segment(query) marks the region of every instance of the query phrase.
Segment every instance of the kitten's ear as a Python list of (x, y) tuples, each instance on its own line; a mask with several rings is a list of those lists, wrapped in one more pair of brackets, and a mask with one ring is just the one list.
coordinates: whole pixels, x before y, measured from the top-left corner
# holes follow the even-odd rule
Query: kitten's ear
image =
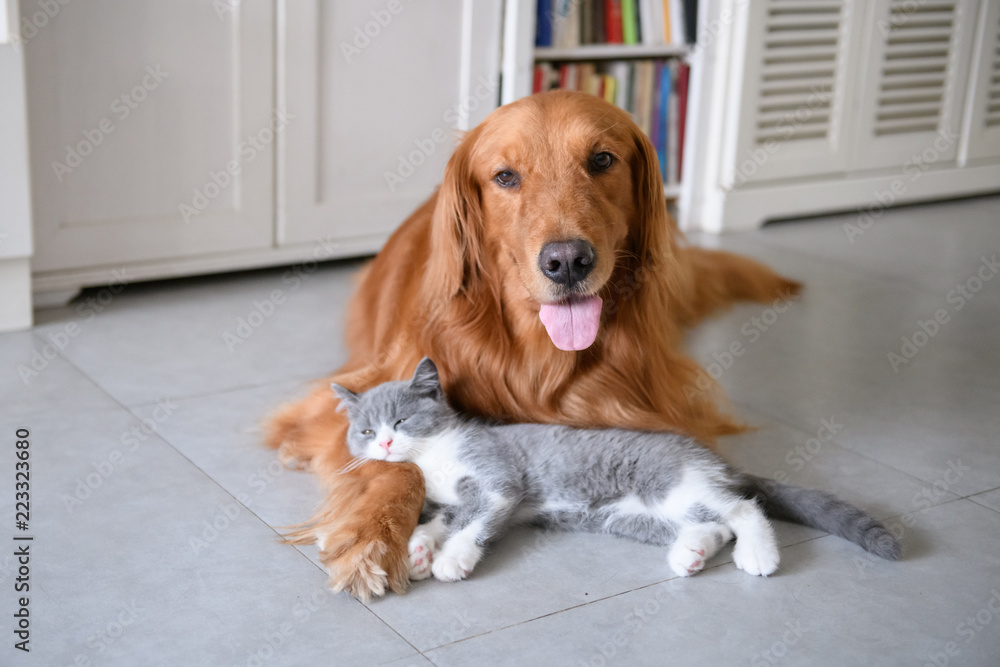
[(421, 393), (434, 396), (440, 395), (442, 391), (437, 367), (430, 358), (426, 357), (419, 362), (411, 382), (410, 386)]
[(358, 403), (359, 398), (357, 394), (333, 382), (330, 387), (340, 400), (337, 410), (344, 411), (354, 406)]

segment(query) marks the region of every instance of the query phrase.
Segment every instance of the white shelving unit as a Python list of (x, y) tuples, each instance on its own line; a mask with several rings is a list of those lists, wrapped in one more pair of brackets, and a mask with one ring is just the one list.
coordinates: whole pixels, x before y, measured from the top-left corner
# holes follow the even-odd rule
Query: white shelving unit
[[(505, 4), (503, 43), (501, 105), (532, 94), (533, 69), (536, 62), (657, 59), (676, 58), (689, 62), (690, 47), (667, 44), (659, 45), (588, 44), (572, 48), (535, 47), (536, 0), (508, 0)], [(670, 183), (663, 186), (667, 199), (678, 200), (683, 196), (683, 189), (680, 183)], [(682, 164), (682, 174), (687, 172)], [(694, 67), (690, 76), (694, 78)], [(689, 105), (688, 116), (691, 110)]]
[(705, 0), (699, 1), (699, 43), (692, 48), (588, 45), (574, 49), (534, 48), (535, 1), (509, 0), (504, 19), (503, 104), (530, 94), (535, 61), (683, 57), (690, 67), (684, 158), (679, 186), (666, 188), (668, 197), (674, 198), (681, 229), (719, 233), (752, 230), (770, 220), (854, 210), (863, 229), (872, 224), (886, 206), (1000, 191), (1000, 3), (993, 0), (942, 0), (927, 4), (901, 0)]

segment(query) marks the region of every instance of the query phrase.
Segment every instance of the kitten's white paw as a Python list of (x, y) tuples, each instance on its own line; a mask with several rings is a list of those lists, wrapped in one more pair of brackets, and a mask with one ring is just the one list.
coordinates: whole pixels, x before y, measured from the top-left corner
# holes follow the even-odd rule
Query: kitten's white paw
[(755, 535), (750, 537), (738, 537), (733, 553), (733, 559), (736, 566), (751, 575), (767, 576), (776, 571), (780, 560), (778, 547), (772, 535), (760, 536)]
[(441, 551), (436, 554), (431, 567), (434, 577), (442, 581), (457, 581), (465, 578), (470, 574), (482, 555), (482, 549), (473, 543), (464, 543), (456, 544), (448, 542)]
[(432, 536), (418, 527), (412, 536), (408, 544), (409, 558), (409, 580), (422, 580), (431, 576), (431, 567), (433, 562), (436, 545)]
[(680, 576), (690, 576), (701, 570), (709, 559), (715, 555), (721, 546), (731, 538), (731, 531), (719, 524), (688, 527), (681, 530), (668, 555), (668, 561), (673, 571)]

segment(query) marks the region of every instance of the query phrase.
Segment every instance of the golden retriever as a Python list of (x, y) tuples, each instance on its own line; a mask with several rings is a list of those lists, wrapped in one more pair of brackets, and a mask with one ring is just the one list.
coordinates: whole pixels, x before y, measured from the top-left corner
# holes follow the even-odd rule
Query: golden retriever
[(407, 542), (422, 509), (423, 479), (414, 465), (376, 462), (339, 475), (351, 459), (345, 443), (346, 422), (328, 385), (331, 380), (358, 392), (385, 381), (408, 378), (424, 355), (436, 360), (449, 398), (463, 411), (500, 420), (679, 431), (712, 443), (716, 436), (741, 430), (738, 424), (719, 410), (714, 391), (704, 391), (704, 372), (678, 348), (682, 330), (709, 312), (736, 299), (770, 301), (799, 287), (756, 262), (736, 255), (687, 247), (668, 214), (655, 149), (627, 113), (589, 94), (558, 91), (528, 97), (498, 109), (464, 138), (448, 163), (441, 188), (398, 229), (363, 273), (348, 315), (349, 361), (305, 399), (282, 409), (270, 420), (268, 438), (286, 464), (311, 468), (331, 486), (326, 507), (288, 538), (295, 543), (318, 542), (334, 588), (363, 598), (390, 589), (403, 593), (407, 584)]

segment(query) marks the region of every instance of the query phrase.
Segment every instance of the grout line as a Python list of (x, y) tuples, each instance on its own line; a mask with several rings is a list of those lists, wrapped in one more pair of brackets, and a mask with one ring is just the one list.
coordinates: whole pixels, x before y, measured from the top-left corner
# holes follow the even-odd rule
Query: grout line
[[(167, 396), (162, 397), (158, 400), (182, 401), (206, 398), (255, 389), (281, 384), (322, 382), (324, 378), (318, 378), (313, 374), (282, 378), (258, 383), (252, 383), (228, 387), (217, 391)], [(129, 409), (138, 409), (157, 405), (159, 401), (150, 401), (128, 406)]]
[[(878, 465), (886, 467), (907, 477), (925, 486), (933, 486), (932, 482), (923, 479), (905, 470), (898, 468), (892, 464), (886, 463), (840, 443), (836, 437), (822, 444), (832, 444), (847, 453), (853, 454)], [(813, 434), (779, 416), (773, 414), (765, 409), (749, 406), (741, 402), (733, 401), (733, 404), (786, 427), (810, 438), (816, 437)], [(954, 497), (950, 500), (960, 499), (964, 497), (947, 489), (943, 492)]]

